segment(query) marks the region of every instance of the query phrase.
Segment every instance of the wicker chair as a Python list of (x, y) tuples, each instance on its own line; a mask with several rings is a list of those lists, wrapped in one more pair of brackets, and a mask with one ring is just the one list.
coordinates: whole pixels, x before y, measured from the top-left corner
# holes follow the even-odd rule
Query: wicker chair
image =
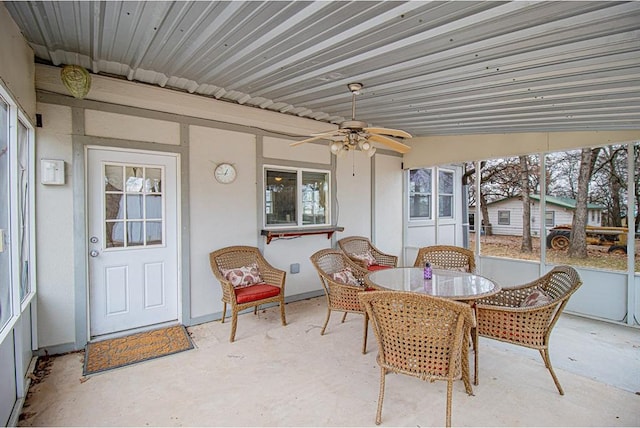
[[(356, 313), (364, 315), (364, 328), (362, 354), (366, 353), (368, 322), (368, 317), (357, 296), (366, 290), (364, 283), (364, 277), (369, 271), (354, 263), (342, 252), (338, 250), (328, 249), (323, 249), (313, 254), (310, 258), (319, 275), (327, 300), (327, 316), (321, 331), (321, 335), (324, 335), (332, 310), (344, 312), (341, 322), (345, 321), (347, 313)], [(334, 278), (334, 274), (343, 271), (348, 268), (357, 282), (357, 285), (351, 285), (340, 282)]]
[[(221, 323), (225, 322), (227, 304), (231, 304), (232, 316), (232, 326), (230, 336), (230, 342), (234, 342), (237, 325), (237, 317), (239, 312), (247, 308), (254, 307), (254, 315), (259, 305), (270, 303), (279, 303), (282, 326), (286, 325), (284, 296), (286, 272), (275, 268), (268, 263), (256, 247), (244, 246), (230, 246), (210, 253), (210, 263), (212, 272), (219, 281), (222, 288), (223, 313)], [(246, 286), (234, 286), (229, 273), (254, 264), (257, 264), (259, 275), (259, 282)]]
[[(350, 236), (352, 237), (341, 238), (337, 243), (339, 247), (351, 260), (367, 269), (371, 271), (397, 266), (398, 257), (393, 255), (384, 253), (375, 247), (368, 238), (359, 236)], [(371, 264), (362, 258), (362, 256), (370, 253), (374, 260), (375, 258), (375, 263)]]
[[(478, 335), (529, 348), (539, 350), (546, 367), (550, 372), (560, 394), (565, 395), (552, 367), (549, 354), (549, 341), (552, 330), (570, 297), (583, 284), (577, 272), (570, 266), (558, 266), (545, 275), (532, 282), (511, 288), (504, 288), (497, 294), (476, 301), (476, 308), (477, 327), (474, 332), (473, 339), (476, 351), (475, 356), (475, 382), (477, 385), (478, 361), (477, 347)], [(540, 290), (545, 294), (544, 299), (540, 299)], [(531, 305), (527, 306), (527, 300)]]
[(454, 380), (462, 378), (468, 395), (472, 395), (472, 389), (469, 379), (469, 367), (468, 354), (470, 331), (474, 321), (471, 307), (466, 304), (432, 296), (408, 292), (386, 291), (376, 291), (368, 293), (361, 293), (359, 297), (365, 308), (373, 326), (379, 346), (377, 361), (381, 370), (379, 397), (375, 424), (380, 424), (385, 385), (385, 377), (388, 371), (416, 377), (422, 380), (447, 380), (446, 426), (451, 426), (451, 401)]
[(426, 262), (430, 262), (433, 268), (453, 270), (460, 270), (465, 272), (474, 273), (476, 268), (474, 255), (473, 251), (461, 247), (444, 245), (437, 245), (420, 248), (414, 263), (414, 267), (424, 267)]

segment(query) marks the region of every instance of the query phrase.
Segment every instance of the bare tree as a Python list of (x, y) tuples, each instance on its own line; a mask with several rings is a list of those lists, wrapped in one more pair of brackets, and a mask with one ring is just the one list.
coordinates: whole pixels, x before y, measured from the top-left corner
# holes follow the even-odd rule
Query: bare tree
[(523, 207), (522, 222), (523, 226), (522, 231), (522, 237), (521, 252), (526, 253), (532, 253), (531, 224), (531, 216), (530, 211), (531, 207), (530, 198), (529, 169), (527, 156), (519, 156), (520, 166), (520, 172), (521, 176), (520, 183)]
[(609, 226), (621, 227), (623, 214), (627, 211), (624, 203), (627, 191), (627, 152), (624, 145), (603, 147), (595, 164), (591, 179), (590, 192), (590, 201), (599, 203), (607, 208), (603, 216), (602, 225)]
[(568, 252), (569, 257), (582, 258), (587, 258), (586, 228), (587, 220), (587, 203), (590, 179), (600, 148), (583, 148), (581, 152), (580, 168), (578, 176), (576, 202), (576, 208), (573, 216), (569, 247)]

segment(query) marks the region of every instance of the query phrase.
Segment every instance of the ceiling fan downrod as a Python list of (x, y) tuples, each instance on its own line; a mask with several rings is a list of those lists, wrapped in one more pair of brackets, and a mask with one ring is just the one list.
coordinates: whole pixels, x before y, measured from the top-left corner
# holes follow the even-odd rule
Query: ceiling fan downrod
[(349, 89), (352, 93), (352, 121), (355, 121), (355, 117), (356, 105), (355, 101), (356, 99), (356, 95), (358, 95), (363, 86), (363, 84), (359, 83), (351, 83), (347, 85)]

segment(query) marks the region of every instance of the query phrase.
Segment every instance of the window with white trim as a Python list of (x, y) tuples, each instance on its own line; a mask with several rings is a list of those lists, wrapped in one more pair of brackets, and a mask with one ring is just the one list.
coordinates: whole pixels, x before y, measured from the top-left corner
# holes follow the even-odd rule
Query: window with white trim
[(553, 211), (546, 211), (545, 214), (545, 226), (548, 227), (555, 227), (555, 212)]
[(498, 224), (501, 225), (510, 225), (510, 211), (508, 210), (499, 210), (498, 213)]
[(329, 225), (331, 220), (330, 213), (330, 172), (325, 170), (315, 170), (296, 168), (265, 167), (264, 183), (264, 210), (266, 227), (293, 227)]

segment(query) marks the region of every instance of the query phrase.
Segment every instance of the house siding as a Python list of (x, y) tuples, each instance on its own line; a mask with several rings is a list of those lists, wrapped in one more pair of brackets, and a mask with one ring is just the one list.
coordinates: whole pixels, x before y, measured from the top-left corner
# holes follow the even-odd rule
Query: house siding
[[(523, 207), (520, 198), (511, 198), (489, 204), (487, 208), (489, 216), (489, 220), (492, 226), (492, 233), (496, 235), (501, 235), (522, 236), (523, 228)], [(553, 227), (564, 224), (572, 224), (573, 216), (573, 210), (553, 204), (547, 202), (546, 207), (547, 212), (552, 211), (554, 214), (554, 222), (553, 226), (546, 226), (547, 230)], [(532, 201), (531, 206), (531, 234), (538, 237), (541, 225), (545, 223), (545, 217), (540, 218), (540, 203), (536, 201)], [(588, 225), (593, 226), (599, 226), (600, 214), (594, 217), (592, 213), (599, 213), (600, 210), (588, 210)], [(499, 225), (499, 211), (508, 211), (510, 214), (510, 225)]]

